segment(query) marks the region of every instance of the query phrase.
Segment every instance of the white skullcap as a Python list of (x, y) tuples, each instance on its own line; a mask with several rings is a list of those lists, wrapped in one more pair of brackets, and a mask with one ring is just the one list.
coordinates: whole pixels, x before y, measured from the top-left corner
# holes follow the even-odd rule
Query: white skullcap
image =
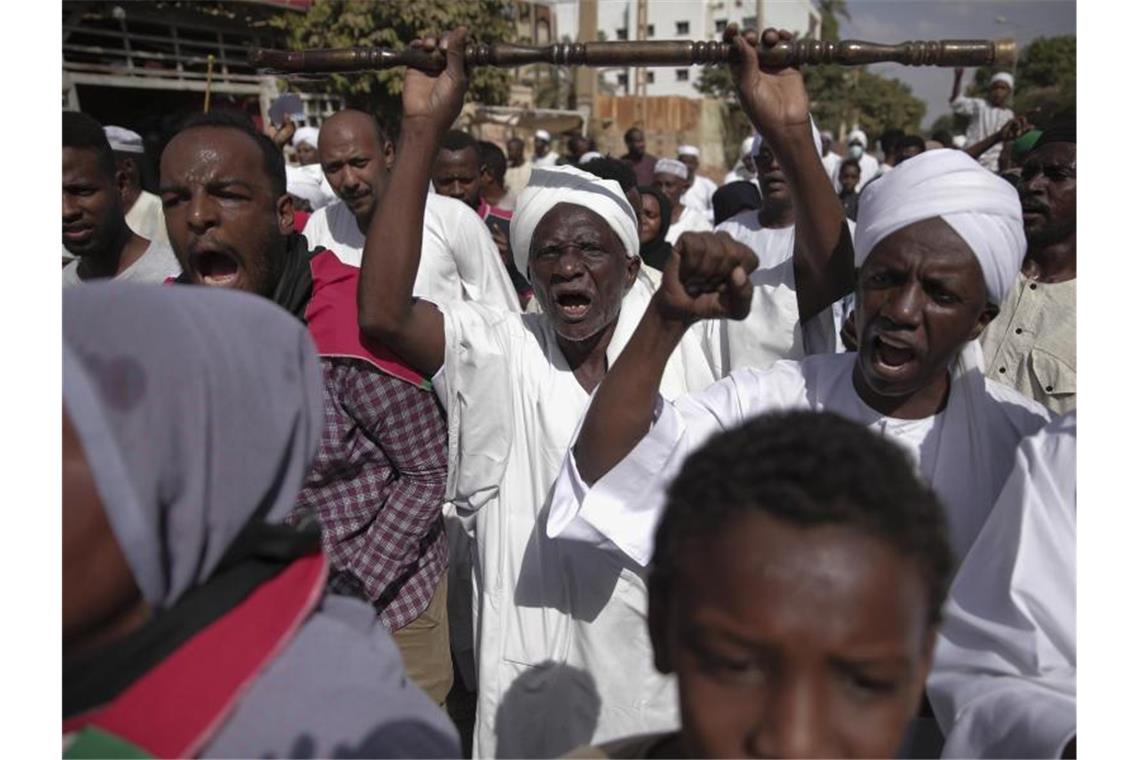
[(633, 258), (639, 251), (638, 224), (636, 214), (617, 181), (603, 179), (572, 166), (564, 166), (536, 167), (532, 170), (528, 184), (518, 196), (510, 225), (510, 244), (515, 263), (520, 273), (527, 273), (532, 236), (541, 221), (554, 206), (563, 203), (582, 206), (595, 212), (605, 220), (623, 244), (628, 257)]
[(113, 152), (135, 153), (140, 154), (145, 153), (143, 141), (140, 135), (133, 131), (119, 126), (104, 126), (103, 129)]
[(1014, 283), (1026, 251), (1026, 244), (1018, 192), (1009, 182), (981, 166), (977, 161), (960, 151), (945, 149), (927, 151), (899, 164), (891, 171), (863, 188), (859, 203), (859, 221), (855, 228), (854, 247), (856, 267), (862, 266), (876, 245), (890, 234), (916, 222), (937, 217), (943, 219), (968, 244), (981, 266), (990, 303), (1001, 304)]
[(534, 136), (536, 140), (542, 140), (548, 142), (550, 141), (551, 137), (550, 133), (547, 131), (542, 129), (536, 130), (536, 131)]
[(753, 143), (756, 135), (750, 135), (742, 141), (741, 147), (741, 151), (742, 155), (751, 155)]
[(680, 156), (686, 156), (699, 157), (700, 153), (698, 148), (693, 145), (684, 144), (679, 146), (676, 153)]
[(689, 171), (688, 167), (683, 163), (675, 159), (665, 158), (660, 158), (656, 163), (654, 169), (654, 174), (661, 173), (674, 175), (686, 180), (688, 179)]
[(860, 129), (854, 129), (849, 134), (847, 142), (849, 146), (853, 142), (859, 142), (865, 149), (868, 143), (866, 134)]
[(328, 183), (319, 164), (313, 164), (297, 167), (286, 165), (287, 192), (291, 195), (307, 200), (314, 211), (327, 205), (337, 198)]
[(604, 157), (603, 154), (597, 151), (588, 151), (579, 158), (578, 163), (580, 165), (584, 164), (592, 160)]
[[(816, 125), (813, 118), (809, 115), (813, 142), (817, 153), (822, 159), (822, 143), (821, 134)], [(754, 161), (758, 160), (760, 150), (763, 143), (763, 136), (758, 132), (753, 135), (753, 142), (751, 151)]]
[(1012, 91), (1014, 87), (1014, 79), (1011, 73), (1005, 72), (997, 72), (991, 77), (990, 82), (991, 85), (997, 82), (1004, 82), (1010, 89)]
[(318, 144), (319, 128), (307, 126), (297, 128), (291, 142), (292, 147), (296, 147), (302, 143), (305, 143), (316, 149)]
[(966, 139), (965, 135), (960, 134), (952, 136), (952, 143), (954, 148), (963, 149), (966, 145)]

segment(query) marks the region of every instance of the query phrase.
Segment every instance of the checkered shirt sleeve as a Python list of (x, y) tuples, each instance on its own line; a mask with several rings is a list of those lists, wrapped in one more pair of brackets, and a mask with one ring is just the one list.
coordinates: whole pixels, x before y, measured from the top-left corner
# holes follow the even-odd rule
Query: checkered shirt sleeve
[(354, 359), (322, 358), (325, 393), (325, 424), (319, 451), (293, 514), (295, 519), (307, 512), (315, 515), (322, 526), (322, 543), (332, 565), (331, 590), (369, 600), (390, 632), (398, 630), (419, 616), (427, 607), (448, 562), (441, 506), (446, 486), (447, 458), (446, 420), (433, 393), (386, 374), (366, 362)]

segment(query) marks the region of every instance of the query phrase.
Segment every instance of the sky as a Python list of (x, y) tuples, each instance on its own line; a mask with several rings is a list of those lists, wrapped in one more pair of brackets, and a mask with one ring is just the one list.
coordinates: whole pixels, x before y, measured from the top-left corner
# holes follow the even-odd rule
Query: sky
[[(993, 39), (1011, 37), (1022, 47), (1037, 37), (1076, 34), (1076, 6), (1074, 0), (847, 0), (851, 20), (840, 19), (841, 37), (888, 43), (910, 40), (945, 39)], [(880, 74), (898, 79), (910, 85), (914, 94), (928, 104), (922, 127), (927, 127), (940, 116), (949, 112), (948, 99), (953, 79), (952, 70), (932, 67), (908, 67), (897, 64), (875, 64), (870, 68)], [(972, 70), (967, 70), (964, 83), (972, 82)]]

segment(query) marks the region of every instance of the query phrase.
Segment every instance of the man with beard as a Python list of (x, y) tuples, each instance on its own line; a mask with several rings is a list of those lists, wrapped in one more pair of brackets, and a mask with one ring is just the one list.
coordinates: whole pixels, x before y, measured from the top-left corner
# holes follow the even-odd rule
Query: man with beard
[(1013, 387), (1059, 414), (1076, 408), (1076, 267), (1076, 119), (1066, 118), (1045, 129), (1022, 166), (1019, 189), (1028, 249), (1014, 287), (1002, 305), (1002, 311), (982, 335), (981, 342), (985, 356), (987, 377)]
[(161, 283), (180, 272), (170, 247), (162, 241), (147, 239), (133, 232), (126, 221), (115, 158), (103, 128), (89, 115), (69, 111), (62, 114), (62, 240), (64, 249), (74, 257), (62, 270), (63, 287), (73, 286), (89, 280), (110, 278), (132, 281)]
[[(369, 223), (381, 205), (389, 183), (389, 172), (395, 148), (374, 117), (359, 111), (345, 110), (326, 120), (321, 129), (318, 149), (325, 176), (340, 200), (314, 212), (303, 232), (311, 245), (327, 247), (346, 264), (359, 267)], [(463, 202), (438, 194), (431, 194), (425, 215), (421, 266), (416, 282), (416, 295), (433, 301), (470, 300), (508, 311), (520, 311), (519, 299), (488, 230), (476, 213)]]
[[(389, 345), (430, 380), (448, 416), (451, 463), (447, 495), (474, 541), (475, 635), (478, 693), (473, 756), (554, 757), (586, 742), (673, 727), (677, 718), (674, 684), (654, 671), (643, 621), (647, 602), (643, 577), (613, 553), (547, 539), (544, 504), (575, 427), (601, 377), (617, 357), (650, 296), (636, 284), (639, 272), (637, 215), (619, 184), (570, 166), (536, 168), (519, 197), (510, 225), (511, 249), (520, 271), (529, 274), (542, 314), (511, 314), (474, 302), (427, 303), (413, 298), (428, 177), (441, 139), (460, 111), (468, 81), (462, 57), (467, 32), (460, 28), (445, 39), (447, 70), (433, 74), (408, 68), (404, 76), (402, 135), (387, 196), (370, 228), (363, 257), (358, 305), (361, 331)], [(668, 397), (702, 387), (713, 379), (697, 348), (669, 359), (660, 388)], [(745, 266), (755, 258), (729, 239), (707, 237), (706, 247), (731, 248)], [(413, 41), (413, 48), (437, 50), (435, 38)]]
[(162, 155), (160, 190), (172, 245), (184, 271), (180, 283), (238, 289), (268, 298), (306, 323), (321, 355), (325, 394), (324, 435), (292, 517), (300, 519), (312, 511), (322, 525), (322, 543), (332, 566), (331, 588), (369, 601), (399, 646), (410, 676), (438, 703), (443, 703), (452, 681), (446, 609), (447, 550), (440, 505), (446, 480), (446, 427), (427, 383), (381, 343), (360, 338), (353, 309), (359, 269), (343, 263), (328, 249), (310, 250), (304, 236), (293, 233), (293, 202), (287, 192), (284, 159), (271, 141), (240, 118), (217, 112), (194, 117), (168, 144)]

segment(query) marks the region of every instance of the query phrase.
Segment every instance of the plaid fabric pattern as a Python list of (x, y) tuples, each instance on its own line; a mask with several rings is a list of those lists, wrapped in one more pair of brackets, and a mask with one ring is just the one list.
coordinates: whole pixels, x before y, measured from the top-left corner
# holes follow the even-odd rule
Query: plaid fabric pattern
[(447, 476), (447, 438), (445, 418), (433, 393), (393, 377), (358, 359), (322, 358), (325, 389), (325, 424), (319, 451), (291, 518), (296, 520), (304, 513), (314, 514), (322, 526), (322, 543), (331, 563), (330, 590), (369, 600), (390, 632), (400, 629), (424, 612), (447, 565), (447, 547), (441, 508)]

